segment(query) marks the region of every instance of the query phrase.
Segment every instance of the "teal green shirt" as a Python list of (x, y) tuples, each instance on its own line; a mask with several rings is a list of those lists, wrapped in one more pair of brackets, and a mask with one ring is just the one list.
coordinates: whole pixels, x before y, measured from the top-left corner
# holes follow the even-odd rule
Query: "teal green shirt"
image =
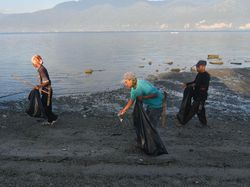
[(149, 99), (143, 99), (143, 101), (142, 102), (147, 105), (148, 105), (149, 108), (161, 108), (162, 106), (163, 101), (163, 97), (164, 97), (161, 91), (160, 91), (149, 82), (145, 80), (137, 80), (137, 84), (136, 88), (132, 88), (131, 91), (131, 99), (135, 101), (138, 96), (145, 96), (153, 94), (157, 94), (157, 97)]

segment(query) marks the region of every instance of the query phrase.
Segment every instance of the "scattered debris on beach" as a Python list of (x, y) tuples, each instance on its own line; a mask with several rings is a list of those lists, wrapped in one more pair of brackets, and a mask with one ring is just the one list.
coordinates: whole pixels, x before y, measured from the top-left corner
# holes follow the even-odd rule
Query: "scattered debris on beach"
[(173, 68), (172, 67), (171, 72), (177, 72), (177, 73), (181, 71), (181, 69), (179, 68)]
[(208, 63), (216, 65), (221, 65), (225, 63), (221, 61), (220, 61), (211, 61)]
[(147, 80), (152, 81), (157, 81), (158, 79), (159, 78), (155, 75), (151, 75), (153, 74), (149, 75), (148, 74)]
[(221, 65), (225, 63), (223, 62), (221, 57), (219, 55), (215, 54), (209, 54), (207, 58), (207, 59), (212, 60), (208, 63), (215, 65)]
[(144, 68), (146, 66), (142, 65), (137, 66), (140, 68)]
[(102, 69), (96, 70), (90, 69), (88, 69), (84, 71), (86, 75), (87, 74), (92, 74), (94, 72), (101, 72), (106, 70)]
[(168, 61), (170, 62), (165, 62), (166, 64), (171, 65), (175, 62), (172, 61)]
[(94, 70), (90, 69), (86, 69), (88, 70), (85, 70), (85, 74), (92, 74)]
[(7, 115), (3, 114), (2, 116), (3, 118), (7, 118)]
[(211, 54), (209, 54), (207, 58), (208, 59), (221, 59), (219, 55)]
[(234, 62), (229, 63), (231, 64), (238, 65), (242, 65), (242, 63)]
[(152, 65), (152, 61), (149, 61), (148, 64), (151, 65)]

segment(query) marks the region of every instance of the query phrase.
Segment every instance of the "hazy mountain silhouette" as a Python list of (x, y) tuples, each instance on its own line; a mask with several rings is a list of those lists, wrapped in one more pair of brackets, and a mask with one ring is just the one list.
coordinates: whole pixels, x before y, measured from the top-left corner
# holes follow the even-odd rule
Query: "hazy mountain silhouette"
[(148, 30), (229, 30), (241, 28), (249, 29), (247, 23), (250, 23), (250, 16), (248, 8), (250, 7), (250, 1), (246, 0), (212, 0), (208, 1), (204, 0), (173, 0), (157, 1), (135, 0), (81, 0), (62, 3), (51, 9), (31, 13), (17, 14), (0, 14), (0, 32), (30, 32), (69, 31), (125, 31)]

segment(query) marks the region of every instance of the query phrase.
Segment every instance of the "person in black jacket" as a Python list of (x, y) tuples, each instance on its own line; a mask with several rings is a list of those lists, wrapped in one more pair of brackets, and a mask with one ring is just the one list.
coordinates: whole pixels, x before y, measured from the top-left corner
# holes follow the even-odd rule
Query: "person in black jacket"
[(57, 115), (55, 115), (52, 111), (52, 97), (53, 91), (51, 85), (51, 81), (47, 70), (43, 65), (43, 61), (41, 56), (39, 55), (34, 55), (31, 60), (33, 65), (37, 70), (39, 75), (39, 79), (40, 84), (34, 87), (36, 88), (33, 89), (41, 90), (42, 97), (41, 99), (45, 112), (46, 115), (48, 119), (48, 123), (45, 124), (51, 125), (55, 123), (57, 119)]
[(210, 79), (210, 76), (208, 72), (206, 72), (206, 66), (207, 62), (204, 60), (200, 60), (196, 65), (196, 69), (198, 73), (194, 81), (184, 84), (183, 86), (185, 89), (188, 85), (189, 86), (193, 87), (194, 91), (193, 92), (193, 101), (189, 110), (189, 112), (188, 112), (184, 122), (182, 122), (183, 125), (187, 123), (188, 123), (196, 113), (199, 119), (199, 120), (203, 126), (207, 126), (207, 122), (205, 110), (205, 102), (207, 99), (208, 95), (208, 91)]

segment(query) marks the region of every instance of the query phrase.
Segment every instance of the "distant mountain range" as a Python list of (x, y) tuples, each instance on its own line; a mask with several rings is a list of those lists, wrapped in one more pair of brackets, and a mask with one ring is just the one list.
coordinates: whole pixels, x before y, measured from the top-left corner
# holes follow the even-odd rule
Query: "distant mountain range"
[(0, 32), (69, 32), (73, 31), (77, 32), (84, 31), (150, 31), (173, 30), (233, 30), (250, 30), (250, 15), (249, 10), (250, 4), (250, 0), (176, 0), (155, 1), (137, 0), (80, 0), (78, 1), (72, 1), (59, 4), (53, 8), (32, 13), (14, 14), (0, 14)]

